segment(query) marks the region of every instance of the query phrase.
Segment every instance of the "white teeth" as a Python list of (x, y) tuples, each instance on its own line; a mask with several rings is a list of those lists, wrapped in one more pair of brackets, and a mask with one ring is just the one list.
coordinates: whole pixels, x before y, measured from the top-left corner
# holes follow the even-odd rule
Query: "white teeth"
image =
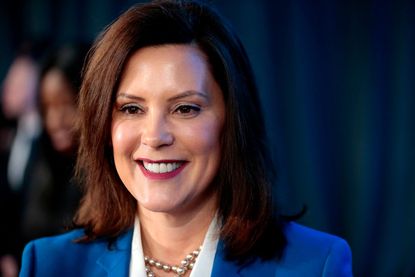
[(179, 167), (180, 167), (181, 163), (176, 162), (172, 163), (153, 163), (143, 162), (145, 169), (153, 173), (166, 173), (171, 172), (175, 170)]
[(158, 173), (160, 173), (160, 164), (156, 164), (155, 162), (152, 166), (152, 168), (153, 172)]

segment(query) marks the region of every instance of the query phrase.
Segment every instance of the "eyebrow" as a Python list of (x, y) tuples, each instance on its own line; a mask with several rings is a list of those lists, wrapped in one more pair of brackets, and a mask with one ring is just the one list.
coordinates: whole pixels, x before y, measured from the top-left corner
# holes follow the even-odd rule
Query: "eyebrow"
[(210, 99), (210, 98), (207, 93), (191, 90), (187, 91), (185, 91), (168, 99), (170, 101), (180, 100), (180, 99), (192, 96), (198, 96), (204, 98), (209, 101)]
[(125, 93), (118, 93), (116, 96), (117, 100), (119, 98), (126, 98), (134, 100), (143, 101), (144, 101), (144, 98), (136, 96), (131, 94)]
[[(192, 96), (198, 96), (204, 98), (209, 101), (211, 99), (210, 98), (207, 93), (201, 92), (200, 91), (188, 90), (189, 91), (185, 91), (168, 99), (169, 102), (180, 100), (180, 99)], [(116, 98), (126, 98), (138, 101), (145, 101), (145, 99), (144, 98), (131, 94), (122, 92), (117, 94)]]

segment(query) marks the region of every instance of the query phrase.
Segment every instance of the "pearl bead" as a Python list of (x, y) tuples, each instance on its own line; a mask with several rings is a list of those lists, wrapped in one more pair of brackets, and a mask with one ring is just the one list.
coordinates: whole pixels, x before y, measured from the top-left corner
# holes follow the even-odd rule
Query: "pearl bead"
[(155, 264), (156, 268), (161, 269), (162, 268), (162, 264), (159, 262), (155, 262)]
[(185, 267), (190, 263), (186, 260), (182, 260), (181, 263), (182, 266)]
[(186, 271), (184, 268), (180, 267), (178, 267), (176, 271), (177, 274), (179, 275), (183, 275)]
[(157, 269), (161, 269), (165, 271), (165, 272), (169, 272), (172, 271), (177, 274), (178, 277), (185, 275), (188, 270), (192, 270), (195, 264), (196, 259), (198, 255), (199, 255), (201, 250), (201, 245), (198, 249), (187, 255), (186, 256), (180, 263), (180, 265), (171, 266), (167, 264), (163, 264), (162, 262), (158, 261), (147, 256), (144, 257), (146, 275), (149, 277), (155, 277), (155, 273), (151, 270), (151, 267), (156, 267)]

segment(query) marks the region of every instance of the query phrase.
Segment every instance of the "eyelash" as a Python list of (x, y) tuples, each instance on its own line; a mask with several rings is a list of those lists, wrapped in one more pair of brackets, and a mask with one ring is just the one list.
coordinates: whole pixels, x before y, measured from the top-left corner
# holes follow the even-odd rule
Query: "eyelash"
[(142, 109), (139, 106), (131, 104), (128, 104), (121, 106), (119, 110), (124, 113), (127, 114), (135, 114), (142, 113)]
[[(201, 109), (201, 107), (197, 105), (196, 105), (183, 104), (178, 106), (173, 109), (173, 113), (179, 114), (181, 116), (187, 117), (191, 117), (196, 115), (200, 113)], [(139, 114), (143, 113), (143, 109), (139, 106), (134, 104), (125, 104), (119, 108), (119, 111), (128, 115)]]
[(196, 115), (201, 111), (201, 107), (200, 107), (196, 105), (192, 105), (184, 104), (185, 105), (180, 105), (175, 108), (173, 112), (176, 113), (180, 114), (178, 115), (191, 116)]

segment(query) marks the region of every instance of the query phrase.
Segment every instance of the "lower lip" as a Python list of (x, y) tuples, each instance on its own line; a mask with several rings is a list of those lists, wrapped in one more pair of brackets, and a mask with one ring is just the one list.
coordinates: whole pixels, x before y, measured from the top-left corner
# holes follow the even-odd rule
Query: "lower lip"
[(188, 164), (186, 163), (181, 164), (181, 166), (174, 170), (170, 172), (162, 173), (157, 173), (151, 172), (145, 169), (144, 165), (141, 163), (143, 162), (139, 162), (138, 164), (140, 168), (144, 175), (145, 176), (150, 179), (157, 180), (164, 180), (168, 179), (173, 178), (179, 174), (185, 167)]

